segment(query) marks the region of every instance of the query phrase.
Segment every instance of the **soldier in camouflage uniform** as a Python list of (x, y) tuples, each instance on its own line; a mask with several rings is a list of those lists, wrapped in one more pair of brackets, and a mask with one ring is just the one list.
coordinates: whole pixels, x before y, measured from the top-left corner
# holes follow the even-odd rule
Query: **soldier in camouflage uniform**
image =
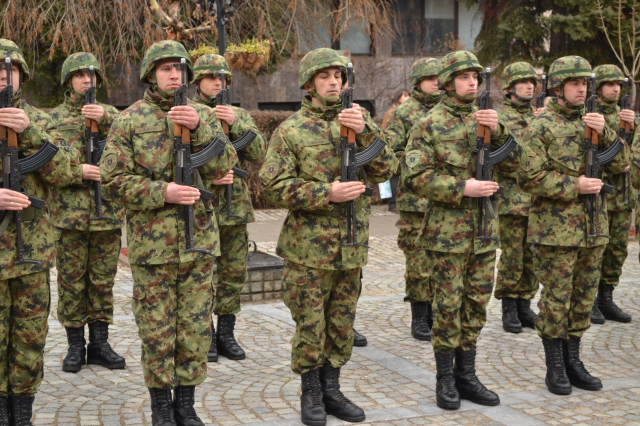
[[(34, 396), (42, 381), (43, 373), (43, 354), (48, 327), (47, 322), (50, 304), (49, 269), (54, 266), (55, 252), (54, 234), (47, 209), (34, 209), (25, 195), (6, 189), (0, 189), (0, 315), (0, 425), (31, 426), (32, 407)], [(22, 98), (21, 85), (30, 78), (30, 73), (21, 50), (10, 40), (0, 38), (0, 56), (3, 63), (6, 56), (12, 60), (13, 107), (0, 110), (0, 125), (14, 130), (18, 135), (18, 149), (20, 158), (30, 157), (48, 141), (60, 147), (51, 161), (35, 172), (28, 174), (22, 182), (25, 193), (43, 199), (48, 199), (48, 187), (81, 184), (82, 176), (79, 153), (59, 139), (52, 121), (48, 115), (26, 103)], [(16, 229), (13, 212), (23, 210), (22, 235), (24, 247), (24, 258), (40, 262), (14, 265), (17, 258)], [(3, 67), (0, 71), (0, 91), (7, 86), (7, 74)]]
[[(570, 394), (573, 385), (582, 389), (593, 390), (603, 388), (600, 380), (590, 375), (580, 359), (580, 339), (590, 325), (590, 313), (596, 296), (604, 250), (608, 240), (601, 236), (588, 236), (596, 233), (608, 235), (609, 225), (605, 200), (599, 195), (603, 182), (599, 179), (585, 177), (585, 161), (584, 142), (586, 125), (598, 133), (599, 152), (614, 144), (617, 134), (606, 125), (604, 117), (597, 113), (585, 114), (585, 101), (588, 94), (587, 78), (592, 76), (591, 66), (583, 57), (569, 56), (557, 59), (550, 67), (548, 88), (559, 97), (551, 100), (547, 108), (529, 125), (523, 137), (523, 144), (528, 157), (521, 171), (522, 188), (534, 196), (529, 212), (527, 241), (532, 245), (534, 269), (538, 280), (543, 286), (535, 327), (543, 342), (547, 366), (546, 385), (553, 394)], [(624, 171), (629, 162), (629, 151), (624, 149), (613, 161), (604, 167), (606, 172), (615, 174)], [(595, 218), (596, 226), (592, 229), (586, 204), (597, 196), (600, 200), (600, 216)]]
[(277, 246), (277, 254), (285, 259), (284, 281), (285, 285), (284, 299), (296, 324), (296, 331), (292, 341), (292, 371), (302, 376), (301, 406), (303, 423), (309, 425), (325, 425), (327, 413), (350, 422), (365, 421), (364, 411), (348, 400), (341, 392), (339, 382), (340, 370), (351, 358), (357, 299), (361, 285), (361, 268), (366, 264), (367, 248), (360, 246), (345, 246), (347, 236), (346, 219), (340, 212), (344, 202), (356, 199), (358, 228), (357, 242), (364, 245), (368, 239), (368, 216), (363, 207), (364, 180), (377, 183), (387, 180), (397, 168), (397, 161), (388, 145), (377, 158), (362, 167), (358, 181), (340, 183), (341, 157), (339, 152), (341, 124), (355, 131), (358, 152), (367, 147), (381, 134), (379, 128), (364, 118), (361, 108), (355, 103), (351, 109), (341, 110), (340, 90), (345, 78), (343, 58), (333, 49), (322, 48), (310, 52), (301, 60), (298, 86), (311, 94), (302, 101), (302, 108), (280, 126), (271, 140), (260, 176), (266, 198), (272, 204), (289, 210)]
[[(522, 332), (522, 326), (534, 328), (536, 316), (530, 306), (539, 286), (532, 268), (532, 256), (529, 245), (526, 240), (528, 212), (532, 196), (522, 191), (518, 184), (517, 173), (508, 174), (498, 171), (496, 175), (496, 182), (504, 187), (503, 194), (498, 195), (499, 208), (500, 246), (502, 253), (500, 257), (494, 296), (502, 301), (502, 317), (503, 329), (508, 332), (517, 333)], [(534, 98), (534, 92), (537, 81), (537, 75), (531, 64), (524, 62), (517, 62), (505, 67), (502, 77), (502, 90), (506, 91), (504, 102), (498, 110), (499, 118), (508, 128), (511, 134), (520, 140), (526, 128), (536, 116), (531, 102)]]
[[(630, 165), (624, 172), (616, 175), (608, 174), (602, 180), (614, 188), (613, 192), (606, 195), (610, 238), (605, 248), (597, 297), (592, 309), (591, 322), (597, 324), (603, 324), (606, 319), (625, 323), (631, 321), (631, 316), (620, 309), (613, 300), (613, 291), (618, 284), (624, 262), (627, 257), (632, 210), (636, 207), (637, 196), (631, 185)], [(598, 88), (597, 111), (605, 117), (606, 124), (617, 133), (619, 129), (619, 123), (621, 119), (629, 123), (632, 130), (636, 128), (635, 112), (629, 109), (621, 110), (617, 103), (620, 96), (621, 82), (624, 82), (624, 74), (616, 65), (601, 65), (594, 69), (596, 76)]]
[[(210, 318), (213, 289), (212, 279), (214, 256), (220, 254), (218, 228), (214, 214), (201, 202), (198, 189), (175, 184), (175, 157), (173, 147), (174, 123), (191, 129), (191, 142), (194, 152), (210, 143), (215, 135), (226, 140), (212, 110), (208, 107), (190, 102), (184, 106), (174, 106), (174, 91), (180, 86), (181, 72), (172, 66), (184, 58), (188, 66), (188, 79), (193, 78), (193, 69), (187, 53), (182, 45), (174, 41), (161, 41), (150, 46), (145, 53), (141, 66), (140, 82), (152, 84), (141, 101), (135, 103), (121, 114), (113, 123), (100, 164), (104, 193), (127, 208), (127, 233), (131, 266), (134, 281), (132, 307), (142, 342), (142, 364), (145, 381), (150, 393), (153, 425), (203, 425), (193, 408), (195, 387), (206, 379), (207, 350), (211, 342)], [(228, 143), (220, 155), (198, 169), (202, 180), (208, 182), (223, 178), (237, 161), (235, 150)], [(185, 205), (194, 205), (193, 246), (210, 252), (186, 252)], [(172, 387), (174, 391), (173, 404), (170, 396)]]
[[(102, 365), (112, 369), (125, 367), (125, 359), (114, 352), (108, 342), (108, 325), (113, 323), (113, 288), (121, 244), (121, 228), (124, 223), (124, 207), (107, 201), (102, 204), (103, 215), (112, 219), (96, 219), (95, 192), (93, 184), (81, 184), (54, 189), (49, 204), (52, 223), (57, 228), (58, 318), (66, 330), (69, 348), (62, 367), (63, 371), (78, 372), (85, 363)], [(69, 87), (63, 103), (51, 111), (50, 115), (59, 133), (67, 143), (81, 152), (85, 152), (83, 159), (86, 163), (85, 118), (98, 122), (99, 139), (104, 140), (118, 112), (114, 107), (98, 102), (94, 105), (85, 105), (84, 92), (90, 87), (90, 78), (87, 72), (89, 66), (93, 66), (96, 74), (96, 87), (103, 78), (101, 69), (95, 57), (89, 53), (75, 53), (67, 58), (63, 64), (61, 84)], [(83, 168), (91, 174), (89, 181), (100, 179), (100, 172), (97, 166), (83, 164)], [(89, 344), (87, 349), (84, 334), (84, 325), (89, 324)]]
[[(399, 228), (398, 245), (403, 251), (406, 260), (405, 283), (405, 302), (410, 302), (412, 315), (411, 330), (412, 336), (418, 340), (431, 341), (431, 327), (433, 319), (429, 286), (429, 277), (426, 267), (426, 251), (415, 242), (421, 228), (428, 200), (406, 191), (404, 180), (400, 180), (397, 192), (396, 203), (400, 216), (395, 226)], [(438, 60), (433, 58), (424, 58), (414, 62), (410, 70), (410, 85), (414, 86), (411, 97), (392, 112), (385, 133), (402, 167), (406, 167), (404, 160), (405, 148), (413, 125), (422, 118), (438, 103), (441, 92), (438, 87), (437, 74)]]
[[(418, 243), (425, 249), (433, 299), (434, 322), (431, 332), (437, 370), (436, 398), (438, 407), (452, 409), (459, 408), (461, 398), (483, 405), (496, 405), (500, 403), (499, 397), (480, 382), (475, 373), (476, 343), (486, 320), (486, 309), (492, 293), (498, 234), (498, 217), (490, 217), (488, 232), (493, 239), (483, 240), (475, 238), (482, 230), (476, 197), (489, 197), (498, 190), (498, 184), (490, 181), (478, 181), (474, 178), (476, 159), (474, 152), (478, 123), (488, 127), (491, 132), (492, 151), (506, 143), (510, 135), (507, 127), (499, 121), (497, 112), (490, 109), (478, 111), (475, 105), (477, 89), (484, 77), (479, 73), (484, 70), (474, 55), (464, 50), (446, 54), (438, 66), (438, 87), (446, 92), (441, 101), (423, 118), (414, 125), (406, 149), (402, 174), (407, 190), (419, 197), (429, 199)], [(497, 167), (507, 174), (518, 170), (522, 153), (521, 146), (517, 146)]]
[[(213, 311), (218, 317), (218, 326), (217, 335), (212, 321), (212, 343), (208, 353), (208, 361), (217, 362), (218, 354), (234, 360), (243, 360), (247, 356), (235, 339), (234, 332), (236, 316), (240, 311), (240, 294), (245, 284), (247, 276), (248, 237), (247, 223), (255, 221), (248, 185), (244, 179), (236, 177), (231, 170), (223, 179), (213, 181), (213, 204), (218, 222), (221, 244), (221, 256), (217, 257), (217, 285)], [(230, 141), (235, 141), (250, 131), (255, 132), (256, 136), (248, 147), (237, 153), (240, 165), (245, 161), (256, 162), (262, 160), (266, 151), (266, 141), (246, 110), (230, 105), (216, 105), (216, 96), (222, 88), (222, 77), (226, 78), (226, 83), (231, 84), (232, 76), (229, 66), (223, 56), (212, 54), (199, 57), (194, 64), (194, 82), (198, 88), (193, 101), (213, 108), (218, 118), (228, 124)], [(231, 215), (227, 215), (226, 190), (228, 184), (232, 184), (232, 206)]]

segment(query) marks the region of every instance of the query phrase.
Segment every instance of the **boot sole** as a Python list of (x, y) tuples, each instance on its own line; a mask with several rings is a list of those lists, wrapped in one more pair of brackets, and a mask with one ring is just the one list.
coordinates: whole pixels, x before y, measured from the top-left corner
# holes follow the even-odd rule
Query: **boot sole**
[(422, 341), (431, 341), (432, 338), (431, 335), (423, 337), (416, 337), (417, 336), (412, 333), (412, 337), (417, 340)]
[(219, 353), (219, 356), (221, 356), (231, 360), (242, 360), (246, 359), (246, 354), (245, 354), (241, 356), (231, 356), (227, 354), (221, 353)]
[[(621, 323), (628, 323), (632, 321), (632, 319), (630, 318), (627, 320), (623, 320), (618, 318), (610, 317), (612, 316), (608, 316), (604, 315), (605, 319), (608, 320)], [(604, 321), (603, 322), (604, 324)]]
[(100, 365), (108, 369), (124, 369), (126, 366), (126, 362), (120, 363), (121, 364), (116, 364), (108, 365), (98, 360), (92, 359), (88, 359), (87, 362), (88, 365)]
[(326, 424), (326, 420), (322, 421), (318, 421), (308, 420), (304, 418), (301, 418), (302, 423), (308, 426), (325, 426)]
[(605, 323), (605, 319), (595, 319), (591, 318), (590, 321), (592, 324), (596, 324), (600, 325)]
[(460, 399), (464, 399), (476, 404), (486, 406), (496, 406), (500, 404), (500, 400), (494, 401), (484, 401), (480, 400), (464, 395), (460, 394)]
[(561, 395), (568, 395), (572, 393), (572, 389), (570, 387), (566, 389), (564, 388), (553, 388), (549, 386), (548, 381), (549, 380), (545, 379), (545, 383), (549, 391), (554, 394)]
[(363, 343), (365, 344), (359, 343), (357, 344), (354, 342), (353, 346), (358, 347), (365, 347), (367, 346), (367, 342)]
[(362, 422), (366, 420), (366, 415), (364, 415), (356, 417), (343, 416), (327, 411), (327, 415), (331, 415), (341, 420), (349, 422), (354, 423)]
[(218, 362), (218, 356), (212, 357), (214, 356), (208, 356), (207, 358), (208, 362)]
[(518, 334), (522, 332), (523, 331), (522, 328), (510, 328), (503, 326), (504, 331), (511, 333)]
[(583, 390), (587, 390), (594, 391), (599, 390), (603, 388), (603, 386), (602, 384), (596, 385), (585, 385), (577, 384), (573, 382), (571, 382), (571, 385)]
[(449, 403), (441, 401), (437, 399), (437, 401), (436, 402), (438, 407), (444, 409), (459, 409), (461, 405), (460, 402), (454, 403)]
[(76, 373), (80, 371), (81, 371), (81, 366), (77, 368), (73, 367), (73, 368), (63, 366), (62, 369), (62, 371), (67, 372)]

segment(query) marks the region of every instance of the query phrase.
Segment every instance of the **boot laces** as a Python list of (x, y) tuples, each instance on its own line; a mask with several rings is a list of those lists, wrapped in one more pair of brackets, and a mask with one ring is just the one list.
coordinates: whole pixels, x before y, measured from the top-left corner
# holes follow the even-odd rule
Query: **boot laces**
[(303, 377), (306, 382), (306, 386), (305, 386), (308, 390), (306, 396), (311, 402), (312, 406), (322, 405), (322, 386), (320, 380), (319, 375), (310, 374)]
[(347, 404), (351, 404), (351, 402), (343, 393), (340, 388), (339, 377), (339, 369), (332, 369), (330, 372), (326, 373), (327, 387), (327, 391), (337, 400), (343, 403)]
[(566, 373), (564, 366), (564, 362), (563, 361), (561, 348), (557, 347), (550, 347), (551, 366), (553, 371), (557, 376), (564, 377)]
[(155, 401), (156, 404), (155, 411), (160, 419), (164, 421), (172, 421), (172, 413), (173, 413), (171, 397), (169, 391), (167, 396), (163, 394), (160, 398), (157, 394)]
[(193, 392), (189, 391), (185, 392), (185, 389), (181, 390), (182, 394), (180, 398), (178, 399), (179, 403), (179, 409), (182, 415), (187, 419), (195, 419), (200, 420), (193, 406), (195, 401)]
[(28, 400), (18, 399), (14, 402), (13, 419), (15, 424), (20, 424), (23, 422), (30, 422), (32, 415), (32, 408), (30, 403)]
[(568, 357), (572, 366), (574, 370), (576, 370), (583, 375), (589, 376), (590, 374), (580, 359), (580, 351), (579, 344), (574, 345), (568, 345)]
[(447, 374), (438, 379), (441, 384), (445, 393), (451, 393), (455, 391), (457, 391), (457, 389), (455, 385), (455, 379), (453, 374)]

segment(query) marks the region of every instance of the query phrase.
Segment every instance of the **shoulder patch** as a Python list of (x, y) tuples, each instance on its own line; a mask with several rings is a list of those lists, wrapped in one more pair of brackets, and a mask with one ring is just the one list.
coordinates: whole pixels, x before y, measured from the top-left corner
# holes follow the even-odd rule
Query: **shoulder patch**
[(113, 153), (109, 153), (102, 159), (101, 163), (104, 167), (107, 172), (112, 172), (115, 168), (117, 164), (117, 160), (118, 158), (117, 154), (112, 152)]
[(422, 152), (418, 150), (413, 150), (406, 153), (405, 158), (406, 163), (408, 167), (412, 168), (419, 164), (422, 156)]
[(266, 164), (264, 167), (264, 173), (267, 178), (272, 179), (277, 175), (279, 168), (279, 167), (278, 163), (272, 162), (273, 163)]

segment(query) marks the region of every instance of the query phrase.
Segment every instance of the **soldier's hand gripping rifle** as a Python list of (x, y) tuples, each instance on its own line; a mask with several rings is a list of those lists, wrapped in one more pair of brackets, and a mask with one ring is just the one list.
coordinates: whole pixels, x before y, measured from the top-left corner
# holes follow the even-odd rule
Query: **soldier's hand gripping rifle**
[[(0, 126), (0, 153), (2, 157), (2, 175), (3, 188), (22, 193), (28, 197), (31, 203), (31, 207), (42, 209), (45, 205), (45, 200), (26, 194), (21, 184), (21, 180), (28, 174), (38, 170), (50, 161), (55, 155), (59, 148), (47, 141), (35, 154), (22, 159), (18, 159), (18, 141), (16, 132), (12, 129), (4, 126)], [(13, 216), (16, 227), (16, 241), (17, 259), (14, 263), (15, 265), (28, 264), (41, 264), (43, 262), (24, 258), (24, 252), (22, 230), (23, 211), (19, 210), (10, 215), (10, 211), (5, 211), (5, 216), (0, 228), (4, 230)], [(6, 57), (3, 65), (7, 75), (7, 84), (0, 94), (0, 108), (12, 108), (13, 87), (11, 79), (12, 66), (10, 57)]]
[[(86, 161), (88, 165), (97, 166), (105, 146), (106, 140), (100, 141), (99, 137), (97, 121), (85, 117), (85, 130), (84, 135), (86, 150)], [(94, 199), (96, 207), (96, 217), (91, 218), (91, 220), (110, 220), (117, 221), (117, 219), (109, 217), (103, 216), (102, 211), (102, 190), (100, 181), (85, 181), (83, 186), (88, 187), (89, 184), (93, 183), (94, 189)], [(90, 76), (90, 86), (85, 93), (85, 105), (92, 105), (96, 104), (96, 87), (94, 83), (95, 74), (94, 67), (90, 65), (89, 69), (82, 70)]]
[(546, 75), (542, 75), (541, 82), (541, 92), (536, 98), (536, 108), (544, 108), (544, 103), (546, 96), (547, 86), (547, 82)]
[[(341, 124), (340, 131), (341, 173), (341, 183), (356, 181), (356, 175), (361, 167), (378, 157), (387, 144), (377, 137), (368, 148), (360, 152), (356, 153), (356, 135), (354, 130)], [(346, 202), (347, 234), (347, 242), (344, 246), (357, 246), (370, 247), (366, 244), (361, 244), (357, 243), (357, 198)], [(349, 63), (346, 70), (348, 86), (342, 95), (342, 110), (352, 108), (353, 104), (353, 65)], [(370, 197), (373, 193), (373, 188), (367, 187), (363, 195)]]
[[(630, 172), (622, 172), (623, 185), (622, 192), (623, 192), (622, 203), (624, 205), (632, 203), (632, 189), (630, 181)], [(624, 140), (629, 147), (631, 145), (630, 136), (631, 127), (630, 123), (620, 119), (619, 126), (619, 137)], [(624, 81), (621, 85), (625, 95), (620, 99), (619, 104), (621, 110), (628, 109), (629, 94), (628, 87), (628, 77)]]
[[(224, 150), (225, 142), (219, 138), (215, 138), (207, 147), (195, 154), (191, 154), (190, 131), (187, 127), (174, 123), (174, 141), (175, 171), (176, 173), (175, 184), (194, 187), (200, 191), (200, 198), (203, 200), (211, 200), (213, 194), (212, 193), (194, 185), (192, 175), (197, 168), (207, 163), (217, 156)], [(197, 252), (211, 254), (210, 249), (199, 248), (195, 248), (193, 238), (194, 216), (194, 205), (185, 205), (183, 213), (186, 229), (186, 253)], [(174, 106), (181, 106), (187, 105), (187, 90), (186, 77), (187, 67), (185, 59), (183, 57), (180, 64), (172, 64), (172, 66), (178, 68), (181, 72), (181, 86), (174, 92)]]
[[(491, 140), (491, 129), (487, 126), (478, 123), (477, 127), (476, 150), (477, 157), (476, 162), (476, 180), (481, 181), (490, 181), (492, 178), (492, 167), (503, 160), (514, 150), (517, 145), (514, 139), (510, 136), (507, 140), (498, 150), (491, 152), (490, 144)], [(478, 234), (475, 238), (483, 241), (492, 240), (498, 240), (498, 238), (489, 236), (489, 215), (497, 218), (497, 212), (493, 206), (492, 202), (496, 200), (495, 194), (489, 197), (478, 197), (477, 202), (479, 213), (479, 230)], [(488, 67), (483, 75), (486, 83), (486, 89), (479, 99), (479, 110), (485, 110), (490, 109), (490, 91), (491, 71)], [(501, 194), (504, 188), (500, 185), (497, 193)]]

